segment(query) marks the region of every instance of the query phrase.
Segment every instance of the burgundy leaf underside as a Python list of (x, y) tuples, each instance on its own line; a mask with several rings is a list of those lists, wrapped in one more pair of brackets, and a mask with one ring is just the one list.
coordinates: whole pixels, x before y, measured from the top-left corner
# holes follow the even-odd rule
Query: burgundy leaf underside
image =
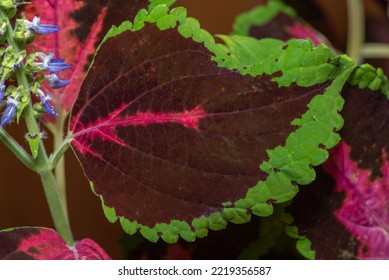
[(94, 184), (95, 193), (102, 195), (106, 205), (115, 208), (117, 215), (151, 227), (160, 222), (168, 223), (173, 219), (191, 222), (194, 218), (220, 211), (224, 202), (235, 201), (246, 196), (247, 190), (266, 178), (266, 174), (259, 169), (259, 165), (267, 158), (266, 150), (284, 144), (288, 135), (297, 128), (290, 124), (307, 110), (307, 105), (314, 96), (322, 93), (329, 82), (308, 88), (302, 88), (295, 85), (279, 88), (277, 84), (271, 81), (272, 76), (264, 75), (255, 78), (241, 75), (234, 71), (220, 68), (211, 60), (212, 54), (203, 45), (182, 37), (175, 29), (161, 31), (153, 25), (146, 25), (141, 31), (135, 32), (128, 31), (108, 40), (102, 45), (84, 82), (72, 114), (70, 130), (73, 134), (72, 146), (82, 165), (86, 175)]
[(44, 260), (94, 260), (111, 259), (92, 239), (84, 239), (76, 243), (73, 247), (69, 247), (66, 243), (54, 230), (43, 228), (18, 228), (10, 231), (6, 231), (0, 232), (0, 259), (5, 259), (12, 260), (21, 259), (25, 260), (29, 259)]

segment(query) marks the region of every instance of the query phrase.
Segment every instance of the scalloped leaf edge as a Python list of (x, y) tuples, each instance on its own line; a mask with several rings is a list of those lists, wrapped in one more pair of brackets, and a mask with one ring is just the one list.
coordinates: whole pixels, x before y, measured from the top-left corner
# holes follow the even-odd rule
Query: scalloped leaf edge
[(361, 89), (365, 89), (368, 88), (373, 91), (378, 91), (385, 95), (389, 100), (389, 86), (388, 77), (386, 76), (381, 68), (376, 68), (369, 64), (363, 64), (355, 68), (355, 69), (348, 79), (348, 83), (353, 86), (357, 86)]
[[(345, 56), (336, 57), (332, 62), (338, 66), (338, 70), (331, 77), (336, 77), (322, 95), (317, 96), (309, 102), (307, 111), (300, 119), (296, 119), (291, 123), (297, 126), (297, 130), (289, 136), (284, 147), (280, 147), (267, 151), (269, 159), (259, 167), (268, 174), (267, 180), (260, 182), (249, 190), (246, 197), (237, 201), (224, 203), (225, 207), (223, 211), (214, 213), (207, 217), (203, 216), (194, 219), (190, 225), (185, 221), (172, 220), (169, 224), (161, 223), (151, 228), (117, 215), (114, 208), (106, 207), (102, 196), (98, 195), (102, 202), (104, 212), (108, 220), (113, 223), (119, 219), (124, 231), (129, 234), (133, 234), (139, 231), (147, 239), (152, 242), (156, 242), (161, 238), (168, 243), (176, 243), (179, 237), (191, 243), (197, 238), (202, 238), (208, 235), (208, 230), (221, 230), (227, 227), (227, 221), (238, 224), (250, 221), (251, 214), (264, 217), (273, 214), (273, 203), (281, 203), (291, 200), (298, 192), (298, 184), (308, 184), (314, 180), (315, 172), (312, 167), (323, 163), (328, 157), (328, 153), (325, 149), (333, 148), (341, 139), (336, 132), (343, 126), (343, 120), (339, 114), (343, 106), (344, 101), (340, 94), (341, 89), (356, 66), (354, 62)], [(215, 43), (214, 37), (201, 27), (196, 19), (188, 17), (185, 8), (180, 7), (170, 10), (166, 5), (159, 5), (149, 12), (144, 9), (139, 11), (133, 23), (126, 21), (118, 27), (112, 27), (105, 37), (98, 49), (109, 38), (130, 30), (134, 32), (143, 28), (146, 23), (155, 23), (160, 30), (178, 27), (178, 32), (185, 38), (190, 38), (199, 43), (203, 43), (207, 49), (216, 54), (212, 59), (220, 64), (218, 66), (233, 69), (243, 70), (245, 65), (237, 65), (237, 60), (231, 57), (227, 46)], [(302, 44), (309, 44), (314, 49), (313, 44), (306, 40), (293, 40)], [(274, 69), (270, 68), (261, 73), (273, 74)], [(290, 152), (298, 147), (299, 153)], [(89, 182), (93, 191), (93, 182)], [(277, 81), (281, 85), (288, 84)], [(307, 142), (306, 135), (311, 138)], [(331, 120), (326, 124), (325, 119)], [(298, 80), (292, 81), (299, 84)], [(315, 152), (311, 153), (313, 147)]]
[(297, 15), (296, 11), (291, 7), (278, 0), (270, 0), (266, 5), (262, 5), (258, 6), (247, 12), (241, 14), (237, 16), (233, 24), (233, 29), (232, 33), (235, 34), (246, 35), (248, 37), (251, 26), (256, 25), (264, 25), (271, 21), (275, 16), (281, 12), (285, 13), (295, 18)]

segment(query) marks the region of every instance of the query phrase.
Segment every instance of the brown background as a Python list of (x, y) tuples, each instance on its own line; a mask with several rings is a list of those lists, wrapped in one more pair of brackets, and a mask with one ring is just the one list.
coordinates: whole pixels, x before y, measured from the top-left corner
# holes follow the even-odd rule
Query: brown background
[[(21, 226), (36, 226), (53, 227), (51, 219), (38, 176), (24, 167), (1, 143), (0, 146), (0, 229)], [(119, 223), (111, 224), (106, 220), (101, 209), (100, 200), (92, 193), (80, 167), (71, 150), (66, 153), (66, 159), (69, 209), (72, 228), (76, 239), (90, 237), (96, 241), (114, 258), (121, 258), (121, 251), (118, 241), (122, 234)], [(214, 34), (225, 34), (231, 32), (231, 26), (236, 15), (253, 7), (264, 1), (256, 0), (178, 0), (177, 5), (187, 7), (189, 15), (198, 18), (203, 28)], [(346, 6), (344, 0), (326, 0), (314, 1), (318, 6), (313, 9), (309, 0), (296, 0), (294, 1), (285, 1), (297, 6), (300, 13), (313, 19), (315, 26), (327, 35), (338, 49), (344, 49), (347, 28), (346, 19)], [(384, 10), (377, 5), (375, 0), (367, 1), (369, 12), (373, 17), (382, 18), (386, 16)], [(14, 125), (6, 129), (12, 134), (22, 137), (25, 129), (22, 125), (18, 127)], [(51, 139), (45, 140), (49, 144)]]

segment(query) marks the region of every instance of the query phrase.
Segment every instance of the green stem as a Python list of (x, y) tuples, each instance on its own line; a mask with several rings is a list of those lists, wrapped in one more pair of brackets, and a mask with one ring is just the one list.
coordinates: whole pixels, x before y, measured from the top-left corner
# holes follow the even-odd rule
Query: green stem
[(60, 146), (59, 144), (56, 149), (52, 154), (50, 157), (49, 161), (50, 163), (51, 169), (54, 169), (59, 163), (63, 157), (64, 154), (70, 146), (70, 141), (72, 141), (68, 138), (65, 139), (60, 142)]
[[(43, 141), (39, 138), (39, 150), (36, 158), (34, 162), (35, 170), (39, 170), (39, 172), (48, 204), (55, 227), (56, 230), (69, 245), (74, 244), (74, 241), (69, 223), (67, 213), (65, 210), (66, 208), (61, 200), (56, 181), (54, 176), (50, 168), (50, 164)], [(40, 135), (40, 128), (35, 118), (31, 99), (27, 107), (25, 107), (23, 112), (28, 130), (31, 135)], [(12, 45), (14, 51), (19, 52), (19, 44), (14, 40), (12, 32), (13, 32), (12, 26), (4, 10), (0, 8), (0, 20), (6, 20), (8, 29), (7, 27), (6, 37), (9, 44)], [(23, 86), (25, 90), (30, 88), (25, 72), (25, 68), (22, 62), (20, 68), (16, 71), (16, 75), (18, 84)]]
[(58, 189), (55, 187), (56, 183), (55, 177), (51, 171), (40, 172), (40, 175), (44, 190), (49, 206), (50, 211), (56, 230), (67, 243), (67, 244), (71, 246), (75, 243), (70, 228), (70, 226), (63, 210), (62, 203), (59, 196)]
[(365, 43), (361, 51), (361, 56), (364, 58), (377, 58), (388, 59), (389, 57), (389, 44), (379, 43)]
[(54, 139), (54, 151), (53, 155), (54, 159), (54, 164), (51, 160), (50, 162), (55, 169), (55, 176), (59, 193), (65, 213), (68, 213), (67, 204), (66, 184), (65, 167), (65, 158), (63, 155), (69, 146), (69, 143), (66, 141), (64, 141), (64, 118), (62, 112), (58, 117), (56, 125), (56, 129), (54, 135), (53, 133)]
[(361, 56), (361, 50), (364, 43), (365, 37), (365, 22), (363, 0), (347, 0), (348, 20), (348, 28), (347, 49), (346, 51), (348, 56), (355, 61), (359, 61)]
[(13, 137), (6, 132), (1, 126), (0, 129), (0, 139), (11, 152), (26, 166), (30, 169), (35, 171), (36, 167), (34, 162), (31, 156), (15, 141)]

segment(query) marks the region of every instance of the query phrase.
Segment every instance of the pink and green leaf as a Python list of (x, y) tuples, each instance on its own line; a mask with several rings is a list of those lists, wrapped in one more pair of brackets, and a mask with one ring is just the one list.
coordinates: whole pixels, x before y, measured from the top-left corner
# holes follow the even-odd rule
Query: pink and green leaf
[[(337, 149), (332, 158), (325, 166), (326, 170), (335, 178), (338, 191), (343, 191), (346, 195), (343, 205), (335, 214), (338, 219), (352, 234), (361, 243), (357, 257), (364, 259), (387, 259), (389, 255), (389, 217), (386, 210), (389, 204), (388, 176), (389, 172), (388, 157), (389, 145), (387, 140), (389, 136), (388, 122), (389, 118), (389, 102), (387, 98), (388, 84), (387, 78), (379, 70), (373, 75), (372, 67), (362, 66), (354, 72), (361, 71), (365, 72), (357, 86), (349, 86), (345, 89), (344, 96), (348, 102), (343, 113), (344, 117), (349, 122), (342, 133), (344, 141), (342, 145)], [(358, 73), (352, 76), (354, 85)], [(370, 76), (370, 82), (365, 78)]]
[(71, 144), (96, 194), (101, 197), (107, 218), (113, 222), (119, 218), (125, 231), (132, 234), (139, 230), (148, 240), (157, 241), (160, 237), (168, 243), (176, 242), (179, 236), (188, 241), (207, 235), (208, 229), (219, 230), (227, 227), (227, 222), (242, 223), (249, 221), (251, 214), (268, 217), (273, 211), (272, 204), (288, 201), (298, 192), (297, 184), (309, 184), (316, 175), (311, 167), (322, 163), (329, 157), (326, 150), (338, 144), (339, 137), (335, 132), (344, 124), (338, 113), (344, 102), (338, 94), (356, 64), (344, 57), (334, 57), (331, 51), (322, 45), (315, 49), (310, 41), (294, 40), (284, 44), (277, 40), (275, 48), (269, 49), (266, 58), (247, 66), (238, 57), (248, 54), (224, 45), (216, 44), (213, 37), (199, 26), (196, 20), (187, 17), (184, 8), (176, 8), (169, 12), (167, 6), (158, 6), (149, 13), (142, 11), (136, 16), (134, 24), (127, 22), (109, 32), (99, 49), (82, 87), (70, 121)]
[[(319, 258), (329, 259), (346, 258), (373, 259), (385, 259), (389, 258), (388, 235), (389, 221), (386, 210), (389, 204), (388, 187), (388, 147), (389, 128), (388, 124), (389, 116), (389, 102), (387, 97), (388, 81), (381, 71), (367, 65), (363, 65), (355, 69), (349, 80), (350, 85), (345, 86), (342, 94), (346, 101), (345, 107), (342, 113), (346, 124), (340, 132), (342, 139), (341, 143), (331, 154), (330, 158), (323, 166), (326, 174), (322, 172), (317, 181), (312, 184), (312, 192), (304, 190), (291, 207), (291, 211), (300, 230), (306, 233), (311, 240)], [(317, 201), (311, 205), (306, 202), (312, 200)], [(323, 239), (323, 230), (329, 233)], [(306, 207), (299, 207), (305, 201)], [(312, 210), (307, 214), (307, 208)]]
[(109, 260), (110, 258), (102, 248), (92, 240), (88, 238), (78, 241), (72, 246), (68, 246), (66, 243), (54, 230), (46, 228), (30, 227), (24, 227), (20, 228), (16, 228), (0, 231), (0, 259), (17, 260), (26, 260), (30, 259), (41, 260)]

